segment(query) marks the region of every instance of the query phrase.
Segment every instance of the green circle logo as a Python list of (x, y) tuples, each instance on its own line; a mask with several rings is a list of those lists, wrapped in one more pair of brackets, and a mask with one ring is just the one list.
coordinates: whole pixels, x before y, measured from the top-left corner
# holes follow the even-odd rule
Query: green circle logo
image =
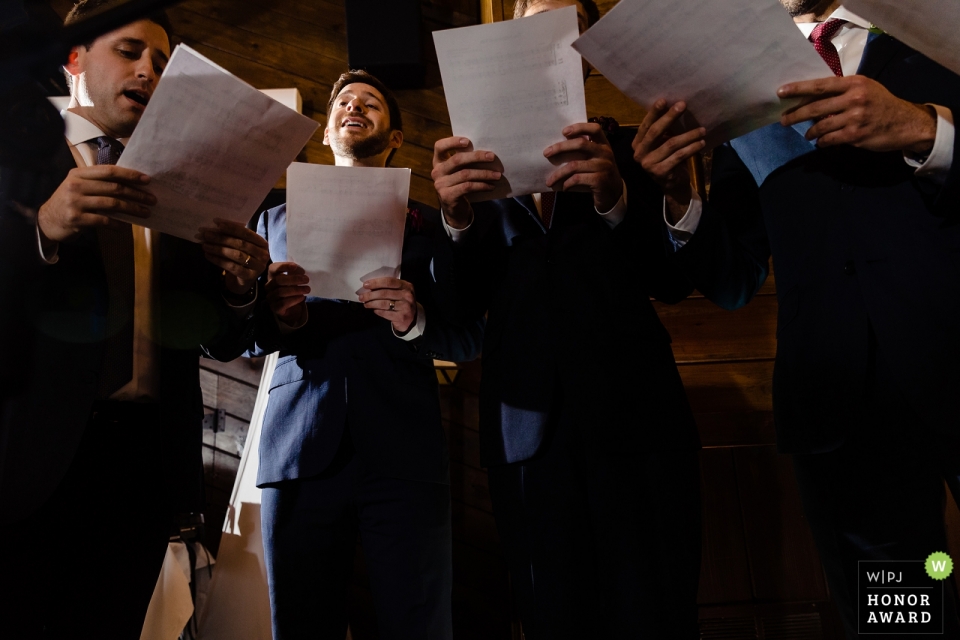
[(926, 559), (925, 568), (928, 575), (935, 580), (942, 580), (946, 578), (952, 573), (953, 567), (953, 562), (949, 555), (943, 552), (934, 552)]

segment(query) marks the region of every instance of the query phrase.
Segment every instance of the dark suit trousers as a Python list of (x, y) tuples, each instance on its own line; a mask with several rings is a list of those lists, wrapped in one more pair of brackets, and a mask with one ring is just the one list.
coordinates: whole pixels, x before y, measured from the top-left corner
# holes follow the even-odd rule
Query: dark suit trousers
[[(924, 560), (934, 551), (948, 552), (944, 520), (946, 484), (956, 493), (960, 472), (960, 459), (955, 445), (939, 441), (924, 424), (899, 391), (875, 339), (871, 336), (867, 397), (860, 422), (850, 426), (850, 434), (842, 446), (831, 452), (812, 454), (794, 454), (793, 460), (804, 509), (825, 569), (832, 597), (838, 607), (849, 638), (857, 638), (858, 560)], [(957, 596), (952, 576), (945, 581), (945, 624), (943, 637), (960, 638)]]
[(348, 623), (347, 590), (351, 575), (358, 531), (370, 580), (380, 637), (392, 640), (446, 640), (452, 637), (451, 601), (452, 585), (452, 558), (450, 488), (446, 485), (382, 477), (369, 469), (350, 447), (347, 435), (331, 467), (315, 478), (278, 483), (262, 489), (262, 524), (275, 640), (344, 640)]
[[(527, 640), (602, 638), (699, 638), (696, 601), (701, 556), (699, 467), (697, 451), (653, 452), (634, 457), (593, 446), (589, 426), (561, 422), (539, 455), (528, 461), (489, 468), (489, 482), (498, 529), (505, 548), (514, 595)], [(637, 428), (657, 428), (637, 418)]]
[(91, 416), (73, 462), (62, 482), (43, 506), (25, 520), (0, 531), (0, 636), (14, 640), (54, 639), (75, 640), (100, 639), (137, 640), (161, 568), (170, 533), (171, 520), (163, 492), (159, 424), (156, 410), (123, 404), (108, 410), (99, 409)]

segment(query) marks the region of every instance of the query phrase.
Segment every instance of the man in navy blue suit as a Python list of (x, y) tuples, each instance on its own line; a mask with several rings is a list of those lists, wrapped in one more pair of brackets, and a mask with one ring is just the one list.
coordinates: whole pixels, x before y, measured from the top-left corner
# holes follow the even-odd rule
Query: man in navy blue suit
[[(71, 83), (71, 103), (63, 113), (67, 143), (51, 167), (59, 177), (38, 209), (30, 259), (40, 270), (30, 296), (0, 303), (36, 319), (31, 325), (32, 359), (19, 363), (24, 391), (8, 403), (0, 431), (0, 622), (4, 638), (138, 638), (178, 513), (202, 511), (202, 405), (198, 358), (203, 344), (207, 354), (229, 360), (242, 354), (253, 328), (259, 276), (269, 260), (266, 242), (242, 225), (226, 223), (203, 232), (201, 245), (109, 218), (116, 212), (147, 218), (155, 202), (147, 175), (115, 164), (155, 90), (170, 54), (168, 23), (162, 13), (119, 28), (74, 48), (64, 66)], [(66, 19), (70, 24), (118, 2), (107, 0), (79, 1)], [(23, 271), (27, 264), (13, 262), (11, 272)]]
[[(265, 286), (269, 303), (258, 320), (256, 351), (280, 351), (262, 429), (258, 483), (263, 489), (262, 519), (275, 639), (316, 638), (343, 639), (347, 629), (346, 595), (358, 532), (364, 552), (382, 638), (448, 639), (452, 636), (451, 613), (452, 576), (448, 453), (441, 425), (438, 389), (432, 358), (466, 362), (475, 358), (482, 335), (482, 316), (460, 326), (438, 299), (451, 271), (450, 258), (433, 236), (443, 232), (436, 212), (412, 202), (404, 239), (400, 278), (375, 278), (365, 283), (356, 302), (311, 297), (304, 269), (286, 259), (286, 205), (265, 212), (257, 230), (269, 243), (272, 260)], [(401, 113), (394, 95), (378, 80), (366, 72), (354, 71), (341, 75), (331, 93), (324, 136), (339, 166), (384, 167), (403, 140)]]
[[(501, 174), (475, 166), (494, 159), (492, 151), (473, 150), (468, 139), (453, 137), (436, 142), (433, 175), (456, 258), (458, 307), (488, 311), (480, 392), (481, 462), (488, 468), (491, 496), (525, 636), (531, 639), (614, 637), (698, 638), (696, 598), (700, 563), (698, 437), (665, 330), (649, 298), (678, 302), (690, 292), (690, 285), (668, 265), (663, 224), (645, 213), (662, 201), (662, 193), (632, 160), (632, 133), (609, 122), (576, 124), (556, 133), (558, 142), (542, 151), (548, 157), (574, 151), (580, 159), (560, 165), (536, 195), (470, 204), (468, 196), (488, 191)], [(582, 32), (599, 17), (594, 2), (569, 0), (521, 0), (515, 4), (515, 19), (575, 4)]]
[[(702, 129), (671, 136), (667, 132), (685, 106), (658, 104), (645, 119), (634, 142), (636, 160), (660, 183), (666, 193), (665, 214), (678, 266), (705, 295), (727, 309), (747, 303), (765, 279), (770, 254), (775, 262), (779, 309), (773, 391), (779, 450), (791, 454), (806, 514), (849, 636), (857, 636), (858, 560), (924, 560), (931, 552), (947, 550), (944, 523), (944, 480), (956, 494), (960, 462), (960, 336), (956, 330), (960, 304), (960, 230), (958, 223), (960, 173), (953, 117), (960, 105), (960, 78), (886, 34), (871, 33), (869, 23), (832, 0), (781, 0), (835, 75), (779, 88), (780, 97), (804, 99), (778, 122), (715, 149), (709, 202), (691, 191), (684, 161), (702, 148)], [(945, 634), (960, 635), (953, 582), (947, 579)]]

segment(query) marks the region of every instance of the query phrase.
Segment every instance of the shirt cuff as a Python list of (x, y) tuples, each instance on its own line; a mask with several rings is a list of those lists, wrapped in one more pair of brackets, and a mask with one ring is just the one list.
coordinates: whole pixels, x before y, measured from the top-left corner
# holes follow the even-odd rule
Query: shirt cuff
[(937, 105), (930, 105), (937, 111), (937, 129), (933, 147), (929, 155), (924, 159), (919, 159), (904, 153), (904, 159), (908, 165), (916, 168), (915, 174), (919, 177), (927, 177), (941, 184), (945, 183), (952, 166), (955, 137), (955, 127), (952, 112), (947, 108)]
[(259, 292), (257, 287), (255, 290), (253, 299), (249, 302), (239, 306), (231, 304), (224, 295), (224, 301), (230, 309), (231, 309), (240, 317), (247, 317), (252, 311), (258, 299)]
[(462, 241), (472, 225), (473, 218), (467, 226), (461, 229), (456, 229), (450, 226), (447, 222), (444, 214), (441, 211), (441, 220), (444, 228), (447, 234), (455, 244)]
[(51, 253), (45, 252), (43, 246), (40, 233), (39, 225), (37, 222), (36, 227), (36, 233), (38, 250), (40, 256), (45, 263), (52, 265), (57, 263), (59, 259), (58, 253), (59, 243), (55, 243)]
[(411, 341), (422, 336), (425, 329), (425, 324), (426, 320), (425, 311), (421, 304), (417, 301), (417, 319), (414, 325), (405, 334), (399, 335), (391, 324), (391, 329), (395, 336), (405, 341)]
[(692, 190), (691, 200), (686, 212), (682, 218), (674, 225), (671, 224), (668, 216), (666, 198), (664, 198), (664, 220), (667, 227), (669, 237), (676, 251), (686, 245), (697, 230), (702, 213), (702, 201), (696, 190)]
[(623, 221), (627, 211), (627, 188), (625, 182), (622, 182), (623, 185), (622, 194), (617, 203), (608, 211), (604, 213), (596, 210), (597, 214), (603, 217), (604, 221), (612, 228), (615, 228), (619, 223)]
[(305, 312), (301, 321), (295, 325), (287, 324), (274, 314), (273, 316), (277, 324), (281, 334), (289, 334), (301, 328), (306, 325), (309, 319), (309, 307)]

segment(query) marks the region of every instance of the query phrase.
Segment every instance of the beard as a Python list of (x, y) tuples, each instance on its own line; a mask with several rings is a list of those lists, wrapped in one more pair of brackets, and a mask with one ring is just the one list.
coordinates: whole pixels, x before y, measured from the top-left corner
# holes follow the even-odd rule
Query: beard
[(792, 17), (795, 17), (812, 13), (819, 14), (818, 9), (825, 7), (830, 3), (830, 0), (780, 0), (780, 2), (787, 10)]
[(341, 130), (337, 128), (328, 135), (331, 148), (336, 155), (358, 160), (376, 156), (384, 152), (389, 147), (391, 131), (387, 130), (376, 132), (362, 139), (343, 139), (340, 135)]

